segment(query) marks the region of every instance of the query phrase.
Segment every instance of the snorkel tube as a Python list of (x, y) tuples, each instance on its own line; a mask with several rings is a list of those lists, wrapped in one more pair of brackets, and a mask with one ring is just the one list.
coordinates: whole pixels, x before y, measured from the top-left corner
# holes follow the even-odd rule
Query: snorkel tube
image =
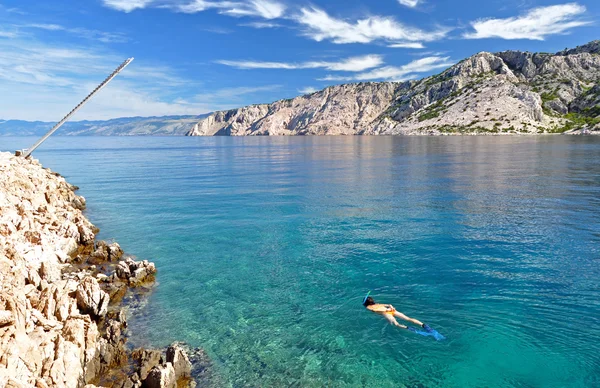
[(368, 292), (365, 297), (364, 296), (363, 302), (362, 304), (364, 305), (371, 292), (372, 291), (368, 291)]

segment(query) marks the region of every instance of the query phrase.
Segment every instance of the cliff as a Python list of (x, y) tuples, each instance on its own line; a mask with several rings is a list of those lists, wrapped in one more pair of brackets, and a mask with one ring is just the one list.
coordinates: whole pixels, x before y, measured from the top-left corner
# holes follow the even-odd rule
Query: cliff
[(88, 384), (100, 384), (107, 387), (141, 387), (141, 385), (166, 387), (185, 386), (191, 375), (191, 364), (186, 353), (178, 344), (170, 347), (164, 357), (159, 350), (139, 350), (133, 353), (126, 350), (124, 335), (127, 314), (122, 302), (123, 296), (152, 284), (156, 270), (153, 264), (146, 261), (137, 262), (125, 256), (117, 243), (110, 244), (94, 240), (97, 229), (84, 217), (85, 199), (73, 193), (76, 189), (57, 174), (45, 169), (35, 160), (14, 157), (7, 153), (0, 153), (0, 387), (82, 387)]
[(507, 51), (494, 54), (483, 52), (461, 61), (440, 74), (417, 81), (349, 84), (329, 87), (321, 91), (291, 99), (214, 113), (196, 123), (186, 135), (191, 136), (229, 135), (234, 136), (261, 135), (338, 135), (342, 134), (387, 135), (400, 135), (490, 133), (560, 133), (582, 129), (600, 131), (600, 40), (585, 45), (554, 54)]

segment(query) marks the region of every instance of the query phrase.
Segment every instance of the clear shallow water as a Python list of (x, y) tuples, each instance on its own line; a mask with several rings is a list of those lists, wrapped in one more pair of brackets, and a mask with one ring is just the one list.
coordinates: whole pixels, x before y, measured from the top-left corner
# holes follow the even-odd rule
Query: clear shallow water
[[(131, 320), (135, 343), (162, 346), (179, 339), (207, 349), (225, 386), (510, 387), (591, 387), (600, 385), (600, 144), (600, 137), (528, 137), (394, 138), (390, 137), (278, 138), (54, 138), (35, 154), (44, 165), (64, 175), (88, 200), (88, 217), (101, 228), (101, 238), (118, 240), (127, 252), (157, 262), (159, 284), (144, 312)], [(360, 303), (368, 289), (377, 300), (395, 305), (400, 311), (430, 324), (449, 338), (441, 343), (388, 326), (381, 317), (366, 312)], [(34, 142), (32, 138), (0, 138), (0, 150), (23, 148)]]

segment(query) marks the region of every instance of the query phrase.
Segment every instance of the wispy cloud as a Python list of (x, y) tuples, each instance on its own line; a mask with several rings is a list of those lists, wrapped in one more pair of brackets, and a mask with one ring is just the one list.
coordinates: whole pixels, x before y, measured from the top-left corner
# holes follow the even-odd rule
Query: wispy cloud
[[(0, 118), (53, 121), (58, 119), (67, 112), (86, 95), (122, 61), (123, 57), (114, 53), (88, 47), (66, 46), (55, 46), (42, 42), (19, 39), (0, 40), (0, 90), (10, 90), (10, 93), (0, 93)], [(75, 119), (105, 119), (126, 116), (142, 116), (184, 114), (199, 114), (223, 108), (224, 104), (194, 98), (188, 102), (178, 100), (178, 96), (191, 95), (202, 87), (193, 81), (179, 77), (174, 69), (164, 66), (158, 66), (138, 60), (131, 65), (97, 96), (77, 115)], [(250, 91), (237, 89), (238, 95), (247, 95)]]
[(416, 7), (419, 3), (421, 1), (417, 0), (398, 0), (398, 2), (402, 5), (412, 8)]
[(296, 63), (274, 62), (250, 61), (218, 60), (217, 63), (228, 66), (234, 67), (240, 69), (284, 69), (288, 70), (301, 69), (311, 69), (322, 68), (333, 71), (343, 71), (354, 72), (363, 71), (367, 69), (374, 68), (383, 64), (383, 57), (379, 55), (364, 55), (366, 56), (351, 57), (337, 62), (315, 61)]
[(591, 22), (582, 18), (586, 11), (586, 7), (575, 3), (533, 8), (523, 15), (502, 19), (491, 18), (478, 20), (470, 23), (475, 31), (466, 33), (462, 36), (469, 39), (495, 38), (510, 39), (519, 39), (544, 40), (546, 36), (567, 33), (570, 29), (591, 24)]
[(29, 24), (22, 27), (30, 28), (34, 28), (41, 29), (49, 31), (59, 31), (64, 30), (66, 29), (62, 26), (55, 24)]
[(258, 93), (275, 91), (279, 89), (283, 86), (275, 84), (273, 85), (269, 85), (254, 87), (241, 87), (225, 88), (214, 91), (194, 95), (190, 100), (192, 102), (208, 103), (231, 104), (239, 101), (240, 97)]
[(300, 89), (297, 91), (304, 95), (306, 94), (310, 94), (314, 93), (318, 91), (319, 90), (313, 87), (306, 87), (302, 89)]
[(141, 9), (145, 8), (153, 2), (153, 0), (102, 0), (105, 6), (112, 8), (116, 10), (128, 13), (133, 11), (137, 9)]
[(229, 7), (222, 12), (234, 16), (257, 16), (266, 19), (275, 19), (283, 16), (286, 7), (282, 4), (275, 1), (267, 0), (252, 0), (247, 3), (239, 3), (233, 7)]
[(82, 38), (99, 41), (105, 43), (124, 43), (129, 40), (126, 35), (119, 33), (106, 32), (97, 30), (92, 30), (84, 28), (70, 28), (55, 24), (26, 24), (19, 27), (25, 28), (38, 29), (57, 32), (60, 31), (74, 35)]
[(404, 42), (406, 43), (401, 43), (391, 44), (387, 46), (390, 48), (402, 48), (419, 49), (423, 49), (424, 47), (425, 46), (421, 43), (417, 42)]
[(259, 29), (272, 28), (279, 28), (284, 27), (282, 24), (270, 22), (252, 22), (248, 23), (244, 23), (238, 25), (243, 26), (255, 28)]
[(11, 7), (9, 8), (1, 4), (0, 5), (0, 12), (4, 12), (9, 13), (21, 15), (26, 15), (27, 13), (18, 8), (14, 7)]
[(438, 57), (434, 56), (419, 59), (402, 66), (387, 66), (350, 76), (327, 76), (320, 80), (329, 81), (363, 81), (378, 80), (403, 81), (416, 78), (421, 73), (426, 73), (437, 69), (446, 68), (455, 63), (448, 57)]
[[(149, 0), (143, 6), (154, 6), (162, 8), (168, 8), (179, 12), (192, 14), (205, 11), (211, 9), (217, 9), (220, 13), (236, 17), (242, 17), (246, 16), (253, 17), (258, 17), (269, 20), (279, 18), (283, 16), (286, 9), (284, 4), (274, 0), (227, 1), (229, 0), (190, 0), (184, 1), (178, 0), (172, 1), (168, 5), (155, 0)], [(103, 0), (106, 1), (116, 1), (114, 0)]]
[(12, 38), (16, 38), (18, 35), (18, 33), (13, 31), (6, 31), (0, 30), (0, 38), (7, 38), (11, 39)]
[[(382, 40), (394, 48), (423, 48), (423, 42), (429, 42), (443, 39), (452, 29), (441, 26), (431, 30), (424, 30), (420, 28), (406, 25), (389, 16), (372, 16), (356, 20), (346, 20), (331, 16), (321, 9), (313, 6), (306, 6), (294, 7), (290, 10), (284, 3), (277, 0), (250, 0), (246, 1), (224, 0), (102, 0), (107, 7), (126, 12), (149, 7), (168, 9), (177, 12), (192, 14), (211, 10), (216, 10), (222, 14), (235, 17), (252, 17), (264, 19), (268, 22), (252, 22), (239, 25), (257, 28), (275, 28), (285, 26), (280, 23), (272, 22), (277, 19), (295, 22), (303, 29), (303, 35), (316, 41), (322, 41), (327, 40), (337, 44), (356, 43), (370, 43)], [(400, 4), (413, 8), (420, 4), (420, 0), (398, 0)]]
[(427, 56), (432, 57), (436, 56), (437, 57), (442, 56), (448, 54), (448, 52), (446, 51), (422, 51), (418, 52), (413, 52), (409, 54), (413, 56), (423, 57)]
[(390, 17), (374, 16), (352, 22), (332, 17), (322, 10), (314, 7), (300, 9), (300, 14), (295, 17), (297, 22), (305, 27), (304, 34), (314, 40), (318, 41), (329, 40), (336, 44), (357, 43), (368, 43), (379, 40), (383, 40), (393, 44), (418, 43), (439, 40), (446, 36), (450, 29), (445, 28), (439, 28), (433, 31), (425, 31), (415, 27), (407, 26)]
[(234, 33), (234, 30), (225, 28), (217, 27), (207, 27), (200, 29), (203, 31), (219, 34), (229, 34)]

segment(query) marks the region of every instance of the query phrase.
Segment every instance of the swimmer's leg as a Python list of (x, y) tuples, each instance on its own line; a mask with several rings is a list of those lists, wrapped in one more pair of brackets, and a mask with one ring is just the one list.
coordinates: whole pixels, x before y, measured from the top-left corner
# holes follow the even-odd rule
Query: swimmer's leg
[(423, 327), (423, 323), (420, 321), (416, 319), (411, 318), (407, 316), (400, 312), (396, 311), (394, 312), (394, 316), (409, 322), (411, 322), (421, 327)]
[(385, 318), (389, 321), (389, 323), (395, 326), (405, 329), (407, 329), (407, 326), (400, 324), (397, 321), (392, 314), (383, 314)]

